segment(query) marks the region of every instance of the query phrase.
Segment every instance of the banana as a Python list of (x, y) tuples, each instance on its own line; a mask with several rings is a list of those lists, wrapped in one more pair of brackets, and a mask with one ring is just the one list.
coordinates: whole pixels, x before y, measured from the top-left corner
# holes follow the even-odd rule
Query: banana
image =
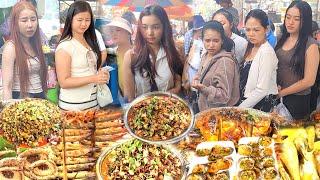
[(281, 160), (287, 168), (293, 180), (300, 180), (300, 176), (299, 163), (297, 150), (294, 144), (291, 140), (291, 139), (288, 138), (284, 140), (282, 146), (282, 151), (280, 157)]
[(299, 154), (305, 159), (307, 158), (307, 140), (305, 138), (301, 137), (298, 137), (293, 140), (295, 141), (293, 141), (296, 148)]
[(314, 149), (315, 133), (315, 127), (313, 126), (309, 126), (306, 128), (308, 140), (308, 150), (311, 151)]

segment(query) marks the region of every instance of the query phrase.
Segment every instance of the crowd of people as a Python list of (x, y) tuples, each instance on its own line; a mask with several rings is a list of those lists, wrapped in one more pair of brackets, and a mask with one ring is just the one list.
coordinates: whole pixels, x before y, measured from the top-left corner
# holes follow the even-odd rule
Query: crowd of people
[[(125, 103), (130, 102), (140, 95), (154, 91), (162, 91), (178, 94), (190, 102), (195, 112), (197, 112), (216, 107), (233, 106), (258, 109), (269, 113), (282, 100), (294, 119), (304, 119), (316, 108), (319, 95), (319, 43), (315, 38), (319, 30), (312, 20), (312, 11), (310, 6), (306, 1), (294, 0), (287, 9), (282, 27), (281, 36), (276, 38), (270, 29), (271, 21), (263, 10), (253, 9), (246, 15), (244, 23), (246, 37), (242, 37), (237, 27), (239, 22), (237, 11), (233, 6), (230, 0), (218, 0), (222, 8), (212, 14), (212, 19), (206, 22), (200, 15), (193, 16), (192, 27), (185, 35), (183, 53), (178, 51), (173, 34), (172, 25), (165, 11), (161, 6), (153, 5), (146, 6), (137, 20), (128, 13), (113, 19), (107, 26), (113, 42), (116, 46), (115, 50), (117, 55), (119, 95)], [(97, 98), (97, 85), (109, 83), (110, 73), (102, 68), (106, 63), (105, 46), (101, 47), (101, 43), (94, 27), (94, 18), (90, 5), (84, 1), (76, 1), (69, 8), (61, 37), (55, 51), (55, 61), (57, 78), (60, 89), (59, 94), (59, 108), (66, 110), (84, 110), (98, 107)], [(41, 40), (37, 12), (33, 5), (26, 1), (21, 1), (14, 6), (11, 15), (11, 31), (9, 40), (6, 42), (2, 58), (3, 82), (3, 99), (33, 97), (45, 99), (47, 71), (41, 46)]]

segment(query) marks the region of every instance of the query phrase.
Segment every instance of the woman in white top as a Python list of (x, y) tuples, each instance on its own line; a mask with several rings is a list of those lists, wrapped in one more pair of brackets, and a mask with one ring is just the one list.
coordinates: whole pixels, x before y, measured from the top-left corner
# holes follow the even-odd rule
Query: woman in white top
[(240, 36), (235, 33), (236, 32), (236, 28), (234, 24), (233, 26), (233, 18), (232, 14), (224, 9), (220, 9), (213, 14), (212, 19), (213, 20), (215, 20), (219, 22), (223, 25), (225, 32), (225, 33), (227, 36), (228, 37), (234, 41), (235, 46), (233, 50), (234, 55), (240, 65), (244, 59), (245, 52), (248, 44), (247, 40)]
[(96, 84), (105, 84), (109, 79), (109, 73), (99, 70), (101, 63), (101, 56), (95, 33), (92, 10), (89, 4), (83, 1), (76, 1), (69, 8), (63, 33), (59, 44), (56, 50), (55, 57), (57, 76), (60, 87), (59, 102), (59, 108), (66, 110), (84, 110), (98, 107), (96, 91), (97, 92)]
[(32, 4), (28, 2), (18, 2), (13, 8), (11, 14), (11, 38), (6, 44), (3, 52), (2, 59), (3, 85), (3, 99), (6, 100), (14, 98), (15, 99), (28, 97), (35, 98), (45, 98), (45, 93), (47, 89), (47, 67), (45, 63), (44, 56), (42, 49), (39, 29), (38, 18), (36, 10)]
[(179, 93), (181, 86), (182, 62), (178, 52), (175, 47), (172, 34), (172, 29), (167, 15), (165, 11), (161, 6), (156, 5), (146, 6), (140, 14), (137, 33), (133, 49), (125, 53), (123, 68), (124, 92), (124, 96), (128, 101), (132, 101), (136, 97), (142, 94), (153, 91), (168, 91), (172, 93)]
[(277, 58), (275, 52), (272, 47), (268, 42), (265, 35), (267, 31), (268, 23), (268, 18), (265, 12), (259, 9), (256, 9), (249, 12), (245, 20), (245, 24), (246, 32), (249, 42), (245, 55), (245, 60), (241, 67), (240, 74), (240, 91), (241, 103), (239, 107), (253, 108), (261, 110), (266, 112), (270, 111), (276, 100), (276, 96), (278, 92), (276, 79), (278, 59)]

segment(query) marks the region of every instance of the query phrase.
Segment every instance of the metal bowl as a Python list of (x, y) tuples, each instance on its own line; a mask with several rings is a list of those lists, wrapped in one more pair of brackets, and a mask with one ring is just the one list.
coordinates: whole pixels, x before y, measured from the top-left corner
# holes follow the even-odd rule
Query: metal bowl
[[(192, 108), (181, 98), (174, 94), (169, 93), (165, 92), (150, 92), (152, 93), (147, 93), (143, 95), (140, 96), (130, 103), (130, 105), (126, 109), (124, 119), (125, 126), (130, 134), (134, 137), (144, 142), (150, 143), (153, 144), (172, 144), (177, 142), (181, 140), (186, 136), (187, 136), (189, 132), (193, 129), (195, 121), (194, 114)], [(130, 112), (131, 108), (135, 106), (138, 103), (147, 99), (147, 98), (154, 97), (154, 96), (158, 96), (175, 98), (176, 99), (184, 104), (189, 109), (191, 116), (190, 124), (189, 125), (187, 129), (183, 133), (178, 136), (174, 137), (170, 139), (164, 140), (155, 141), (153, 140), (145, 139), (142, 137), (136, 135), (132, 130), (129, 125), (128, 120), (128, 113)]]
[[(121, 143), (119, 143), (104, 150), (99, 157), (96, 164), (96, 169), (97, 179), (100, 180), (104, 180), (102, 174), (102, 168), (103, 162), (106, 157), (111, 151), (120, 146), (133, 140), (135, 139), (133, 138), (130, 139)], [(164, 148), (167, 149), (176, 157), (180, 160), (181, 164), (181, 169), (182, 175), (181, 179), (185, 179), (187, 174), (186, 161), (182, 155), (174, 146), (170, 145), (160, 145)]]

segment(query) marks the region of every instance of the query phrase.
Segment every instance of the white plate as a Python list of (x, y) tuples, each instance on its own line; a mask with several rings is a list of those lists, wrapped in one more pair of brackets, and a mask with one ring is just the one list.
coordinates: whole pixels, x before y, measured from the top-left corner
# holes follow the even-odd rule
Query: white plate
[[(232, 166), (227, 170), (222, 170), (218, 172), (229, 171), (230, 178), (233, 179), (233, 178), (236, 174), (236, 152), (234, 144), (232, 141), (211, 141), (209, 142), (203, 142), (199, 144), (198, 145), (196, 149), (198, 150), (201, 149), (210, 149), (215, 146), (227, 147), (231, 147), (233, 150), (232, 154), (224, 157), (225, 158), (231, 158), (232, 160)], [(194, 167), (199, 164), (206, 164), (211, 162), (208, 160), (208, 156), (206, 156), (200, 157), (195, 154), (192, 158), (189, 166), (188, 175), (191, 174)]]
[[(268, 147), (272, 149), (272, 158), (274, 159), (275, 163), (274, 167), (275, 167), (276, 170), (278, 175), (277, 175), (276, 179), (280, 179), (280, 178), (278, 170), (277, 160), (276, 158), (274, 141), (271, 137), (272, 142), (271, 143)], [(258, 143), (258, 141), (260, 137), (245, 137), (240, 139), (238, 144), (240, 145), (245, 144), (249, 144), (250, 142), (254, 142)], [(239, 166), (239, 162), (240, 158), (245, 157), (250, 157), (248, 156), (244, 156), (237, 153), (236, 167), (237, 171), (236, 172), (236, 176), (238, 176), (238, 173), (242, 170)], [(259, 149), (261, 149), (262, 148), (259, 144)], [(261, 177), (258, 179), (262, 179), (262, 177)]]

